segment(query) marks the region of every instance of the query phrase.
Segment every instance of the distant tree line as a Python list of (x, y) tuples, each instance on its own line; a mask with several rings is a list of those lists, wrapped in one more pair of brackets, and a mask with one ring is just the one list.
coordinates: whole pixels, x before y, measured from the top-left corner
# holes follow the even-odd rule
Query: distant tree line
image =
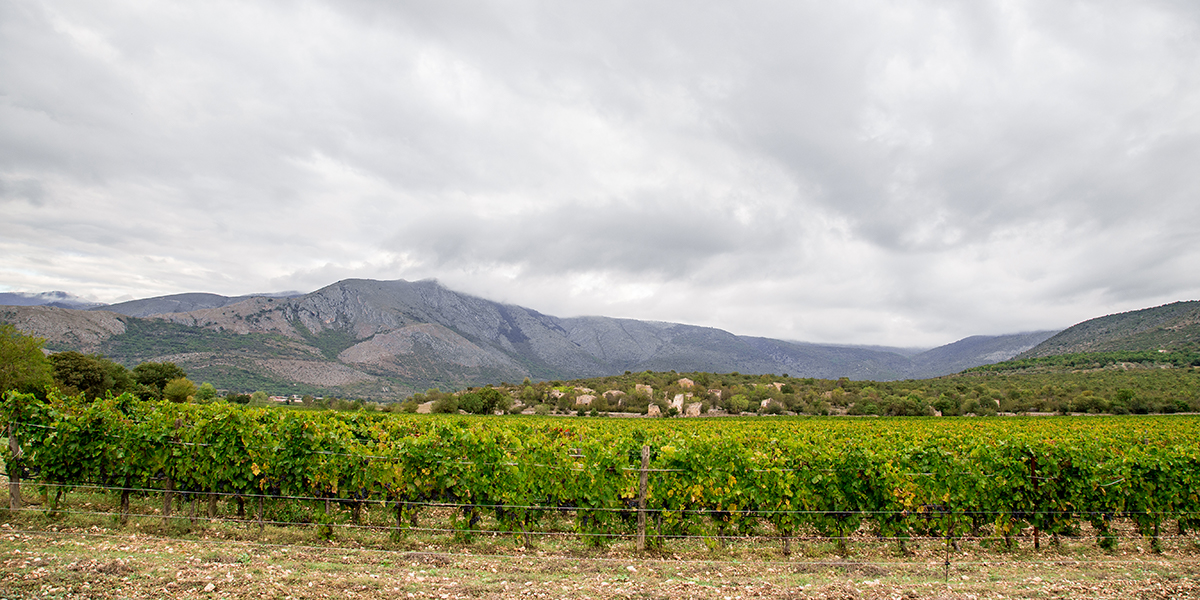
[(1122, 364), (1148, 365), (1153, 366), (1191, 367), (1200, 366), (1200, 352), (1192, 351), (1150, 351), (1131, 351), (1076, 353), (1006, 361), (967, 369), (965, 373), (993, 373), (1035, 370), (1051, 371), (1065, 369), (1096, 369)]
[[(47, 354), (43, 349), (44, 339), (25, 335), (10, 324), (0, 324), (0, 392), (15, 391), (44, 398), (50, 388), (69, 396), (82, 396), (89, 400), (128, 393), (144, 400), (167, 400), (179, 403), (191, 402), (206, 403), (221, 399), (216, 388), (209, 382), (198, 386), (188, 378), (185, 370), (172, 362), (144, 362), (130, 369), (101, 355), (69, 351)], [(234, 403), (268, 405), (268, 396), (262, 391), (251, 394), (231, 394), (223, 399)]]
[(699, 414), (756, 415), (949, 416), (1036, 413), (1087, 413), (1132, 414), (1200, 412), (1200, 357), (1149, 352), (1054, 357), (972, 370), (960, 374), (931, 379), (877, 382), (793, 377), (773, 374), (644, 372), (568, 381), (501, 383), (454, 393), (433, 389), (413, 395), (395, 409), (415, 413), (422, 404), (430, 405), (430, 412), (490, 414), (496, 412), (601, 416), (616, 412), (674, 416), (690, 405), (698, 405)]
[[(656, 414), (668, 417), (684, 413), (743, 415), (850, 415), (925, 416), (994, 415), (1002, 413), (1161, 413), (1200, 412), (1200, 354), (1193, 352), (1117, 352), (1066, 355), (1015, 361), (971, 369), (961, 374), (931, 379), (881, 382), (806, 378), (772, 374), (644, 372), (569, 381), (508, 382), (457, 391), (430, 390), (414, 394), (401, 403), (381, 404), (352, 399), (303, 397), (285, 404), (295, 410), (418, 412), (424, 404), (432, 413), (522, 413), (603, 416), (611, 413)], [(181, 367), (169, 362), (143, 362), (131, 370), (98, 354), (63, 352), (46, 355), (41, 339), (23, 335), (11, 325), (0, 325), (0, 390), (44, 395), (49, 388), (91, 399), (128, 392), (144, 399), (205, 403), (219, 400), (259, 406), (275, 406), (265, 392), (221, 394), (211, 383), (194, 384)]]

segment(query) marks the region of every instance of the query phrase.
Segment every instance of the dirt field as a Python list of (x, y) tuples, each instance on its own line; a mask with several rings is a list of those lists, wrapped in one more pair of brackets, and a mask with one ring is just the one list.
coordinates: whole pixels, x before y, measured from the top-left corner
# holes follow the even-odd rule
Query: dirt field
[[(1040, 536), (1040, 550), (1028, 534), (1016, 539), (1016, 548), (1007, 548), (995, 536), (959, 540), (955, 549), (943, 539), (910, 540), (904, 548), (865, 529), (856, 533), (846, 549), (824, 538), (794, 539), (786, 556), (778, 537), (740, 538), (721, 541), (703, 537), (665, 540), (659, 550), (637, 552), (634, 539), (620, 538), (589, 544), (572, 532), (571, 516), (548, 518), (541, 533), (528, 538), (513, 533), (487, 532), (497, 524), (483, 521), (472, 534), (446, 528), (455, 510), (430, 508), (422, 513), (422, 527), (393, 536), (394, 512), (378, 503), (362, 507), (357, 527), (340, 508), (327, 540), (312, 522), (312, 508), (303, 502), (268, 502), (265, 521), (237, 517), (238, 507), (228, 497), (210, 507), (215, 518), (207, 518), (204, 500), (177, 501), (171, 520), (162, 518), (160, 494), (139, 495), (132, 504), (128, 524), (118, 524), (114, 494), (84, 487), (70, 491), (53, 513), (33, 485), (26, 494), (27, 508), (15, 512), (0, 508), (0, 600), (20, 598), (231, 598), (310, 599), (333, 598), (439, 599), (462, 598), (695, 598), (722, 600), (753, 598), (830, 598), (872, 600), (1023, 598), (1200, 598), (1200, 535), (1162, 535), (1160, 554), (1126, 522), (1116, 522), (1117, 550), (1102, 552), (1086, 525), (1071, 537)], [(0, 506), (8, 506), (7, 486), (1, 486)]]
[(550, 541), (525, 550), (513, 536), (479, 537), (468, 543), (433, 538), (382, 544), (368, 531), (339, 531), (333, 541), (317, 542), (311, 529), (266, 527), (263, 531), (244, 523), (208, 522), (168, 531), (153, 523), (132, 523), (126, 526), (68, 525), (82, 517), (50, 519), (40, 510), (13, 515), (0, 511), (7, 521), (0, 525), (0, 598), (510, 598), (822, 598), (867, 599), (956, 598), (1200, 598), (1200, 551), (1191, 539), (1154, 555), (1140, 540), (1126, 539), (1115, 553), (1100, 553), (1093, 544), (1075, 543), (1034, 551), (1028, 547), (1014, 551), (970, 550), (953, 554), (950, 569), (946, 570), (944, 546), (933, 540), (918, 544), (908, 553), (899, 556), (893, 544), (856, 542), (849, 557), (834, 555), (832, 546), (798, 544), (794, 556), (783, 557), (776, 546), (739, 543), (716, 550), (702, 546), (662, 555), (638, 555), (625, 543), (615, 543), (602, 550), (586, 549), (568, 540)]

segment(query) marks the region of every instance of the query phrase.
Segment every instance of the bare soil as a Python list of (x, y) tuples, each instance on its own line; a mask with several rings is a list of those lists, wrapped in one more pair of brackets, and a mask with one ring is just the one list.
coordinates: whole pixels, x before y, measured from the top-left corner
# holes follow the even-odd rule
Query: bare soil
[(1200, 598), (1200, 551), (1193, 540), (1183, 540), (1155, 554), (1139, 539), (1125, 539), (1116, 552), (1106, 553), (1079, 541), (1033, 551), (1029, 543), (1013, 551), (979, 547), (952, 553), (947, 569), (945, 547), (935, 539), (909, 545), (909, 551), (900, 555), (893, 544), (871, 543), (869, 536), (852, 543), (850, 556), (836, 555), (835, 545), (799, 542), (793, 555), (785, 558), (776, 545), (746, 541), (719, 548), (682, 542), (670, 552), (638, 553), (622, 541), (601, 549), (587, 548), (570, 540), (550, 540), (528, 549), (512, 536), (481, 536), (469, 542), (429, 537), (382, 544), (369, 530), (337, 530), (332, 541), (318, 541), (312, 529), (267, 526), (263, 529), (244, 523), (209, 521), (169, 529), (146, 521), (125, 526), (78, 523), (81, 517), (48, 518), (43, 511), (1, 512), (8, 520), (0, 525), (0, 598), (492, 598), (695, 598), (729, 600), (747, 598), (917, 599), (1054, 598)]
[[(263, 524), (249, 514), (239, 520), (237, 505), (228, 498), (212, 503), (210, 519), (204, 499), (179, 500), (171, 520), (161, 517), (162, 498), (154, 493), (135, 497), (127, 525), (115, 516), (117, 494), (77, 489), (64, 496), (54, 512), (32, 485), (25, 510), (0, 509), (0, 600), (23, 598), (268, 598), (272, 599), (391, 598), (688, 598), (726, 600), (753, 598), (828, 598), (852, 600), (1039, 598), (1200, 598), (1200, 536), (1191, 533), (1163, 535), (1159, 552), (1127, 522), (1116, 522), (1117, 549), (1102, 551), (1086, 524), (1072, 536), (1035, 538), (1027, 531), (1008, 546), (1001, 537), (985, 534), (948, 545), (944, 539), (886, 540), (864, 528), (844, 547), (822, 538), (795, 538), (785, 556), (780, 539), (769, 534), (723, 541), (701, 537), (662, 541), (658, 549), (638, 552), (634, 540), (622, 538), (589, 543), (573, 533), (569, 516), (543, 523), (542, 531), (531, 536), (487, 531), (467, 534), (448, 528), (455, 511), (423, 510), (422, 527), (396, 537), (394, 513), (384, 506), (365, 505), (356, 513), (336, 507), (330, 540), (313, 524), (311, 507), (302, 502), (270, 502)], [(7, 495), (0, 491), (0, 506), (8, 506)]]

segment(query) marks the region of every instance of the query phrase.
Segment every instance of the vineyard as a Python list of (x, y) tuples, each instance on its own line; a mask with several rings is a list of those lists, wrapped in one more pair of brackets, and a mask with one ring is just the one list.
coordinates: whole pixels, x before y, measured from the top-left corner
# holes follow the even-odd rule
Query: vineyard
[[(222, 403), (202, 405), (144, 401), (126, 395), (91, 401), (51, 394), (46, 402), (18, 393), (5, 397), (2, 423), (10, 439), (4, 455), (14, 509), (20, 502), (19, 486), (40, 491), (51, 514), (72, 490), (97, 486), (113, 497), (114, 518), (179, 518), (186, 503), (224, 518), (302, 524), (329, 538), (339, 526), (378, 527), (400, 537), (415, 531), (443, 531), (463, 540), (482, 533), (510, 534), (526, 541), (537, 535), (569, 535), (598, 547), (620, 540), (637, 540), (639, 548), (668, 549), (678, 539), (701, 539), (718, 546), (741, 538), (775, 538), (786, 555), (794, 539), (819, 539), (843, 547), (862, 532), (903, 545), (914, 538), (944, 540), (948, 551), (963, 539), (982, 539), (1007, 548), (1026, 538), (1039, 545), (1086, 530), (1106, 551), (1117, 545), (1116, 524), (1134, 528), (1155, 550), (1166, 535), (1184, 534), (1200, 525), (1200, 419), (1193, 416), (973, 418), (572, 419), (528, 416), (507, 418), (260, 409)], [(162, 503), (154, 513), (137, 513), (147, 499)]]

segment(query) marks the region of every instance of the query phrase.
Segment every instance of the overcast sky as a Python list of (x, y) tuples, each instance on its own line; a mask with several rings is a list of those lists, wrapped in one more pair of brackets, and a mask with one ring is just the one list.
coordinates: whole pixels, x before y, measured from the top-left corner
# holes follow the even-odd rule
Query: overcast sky
[(1200, 4), (1194, 1), (832, 2), (366, 2), (126, 2), (0, 1), (0, 291), (63, 290), (104, 302), (191, 291), (227, 294), (316, 289), (344, 278), (436, 279), (454, 289), (560, 316), (602, 315), (712, 325), (737, 333), (819, 342), (933, 346), (971, 335), (1059, 328), (1100, 315), (1200, 297)]

